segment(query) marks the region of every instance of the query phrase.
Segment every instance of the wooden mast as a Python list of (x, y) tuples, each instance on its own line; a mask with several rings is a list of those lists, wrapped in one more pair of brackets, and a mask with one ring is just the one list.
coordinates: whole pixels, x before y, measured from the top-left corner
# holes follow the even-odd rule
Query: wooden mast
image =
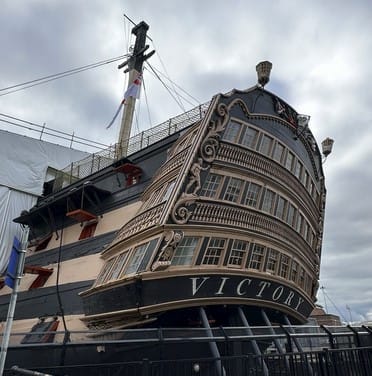
[[(132, 32), (136, 37), (135, 45), (134, 47), (132, 56), (126, 61), (117, 67), (120, 69), (127, 65), (129, 66), (123, 71), (125, 73), (129, 72), (129, 76), (127, 92), (130, 90), (130, 86), (133, 85), (135, 80), (138, 79), (142, 72), (143, 62), (153, 55), (155, 51), (151, 51), (147, 56), (143, 53), (150, 47), (145, 44), (146, 40), (146, 34), (149, 27), (143, 20), (133, 28)], [(128, 152), (128, 147), (132, 124), (136, 98), (130, 95), (125, 98), (124, 109), (120, 128), (117, 153), (117, 158), (119, 159), (126, 156)]]

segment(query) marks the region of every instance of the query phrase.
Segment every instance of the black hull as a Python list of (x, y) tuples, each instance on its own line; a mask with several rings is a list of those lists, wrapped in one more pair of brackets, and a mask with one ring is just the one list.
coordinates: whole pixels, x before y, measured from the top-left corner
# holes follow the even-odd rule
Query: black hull
[[(313, 304), (301, 293), (285, 285), (266, 278), (250, 276), (251, 275), (215, 274), (201, 273), (145, 280), (136, 279), (130, 282), (97, 292), (84, 297), (84, 308), (88, 321), (117, 320), (135, 316), (141, 317), (177, 308), (194, 307), (205, 305), (245, 305), (259, 307), (268, 307), (272, 309), (287, 313), (295, 322), (305, 323), (313, 308)], [(107, 307), (110, 307), (110, 312), (107, 312)]]

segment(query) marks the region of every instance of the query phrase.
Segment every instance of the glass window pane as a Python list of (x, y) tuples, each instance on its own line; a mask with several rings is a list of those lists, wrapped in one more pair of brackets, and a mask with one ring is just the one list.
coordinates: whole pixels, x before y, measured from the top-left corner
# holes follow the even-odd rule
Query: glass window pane
[(243, 180), (235, 178), (230, 178), (229, 184), (228, 185), (224, 196), (224, 200), (227, 200), (233, 202), (237, 202), (239, 198), (243, 184)]
[(126, 269), (126, 274), (129, 274), (137, 272), (139, 266), (143, 258), (149, 243), (145, 243), (145, 244), (139, 246), (134, 249), (132, 258)]
[(258, 199), (261, 188), (261, 186), (257, 184), (250, 182), (248, 185), (247, 191), (244, 204), (248, 206), (255, 207), (257, 206)]
[(109, 277), (108, 280), (111, 279), (116, 279), (120, 276), (124, 266), (128, 258), (128, 256), (129, 252), (124, 252), (117, 257), (115, 264)]
[(250, 148), (255, 149), (255, 148), (257, 141), (258, 135), (258, 131), (252, 128), (248, 127), (246, 127), (243, 138), (241, 143), (246, 146)]
[(309, 294), (311, 294), (312, 290), (312, 279), (310, 275), (306, 273), (305, 278), (305, 291)]
[(309, 187), (308, 189), (310, 194), (312, 195), (312, 193), (314, 189), (314, 184), (311, 178), (308, 180), (310, 180), (309, 183)]
[(266, 135), (263, 135), (260, 146), (259, 150), (262, 154), (267, 155), (269, 155), (271, 150), (271, 147), (273, 142), (273, 138), (270, 137)]
[(299, 280), (299, 284), (301, 288), (304, 288), (305, 284), (305, 273), (306, 275), (304, 268), (301, 267), (300, 269)]
[(113, 258), (109, 260), (108, 260), (103, 267), (103, 268), (100, 273), (96, 280), (95, 285), (98, 285), (104, 282), (107, 278), (116, 259), (117, 258)]
[(171, 263), (171, 265), (191, 265), (195, 249), (196, 249), (199, 239), (198, 237), (184, 237), (177, 247), (176, 247)]
[(272, 191), (268, 189), (266, 189), (262, 206), (262, 210), (269, 213), (272, 213), (275, 196), (275, 193)]
[(285, 218), (284, 217), (285, 207), (287, 200), (286, 201), (283, 197), (279, 196), (278, 199), (275, 215), (277, 217), (281, 219)]
[(303, 215), (299, 213), (298, 218), (297, 216), (297, 220), (296, 231), (300, 233), (302, 232), (302, 230), (304, 219)]
[(294, 157), (293, 153), (292, 153), (288, 151), (288, 152), (285, 165), (286, 169), (289, 169), (287, 170), (292, 171)]
[(273, 249), (268, 249), (266, 266), (265, 270), (270, 273), (275, 274), (277, 269), (279, 258), (279, 252)]
[(297, 280), (298, 271), (299, 265), (296, 261), (292, 261), (291, 268), (291, 272), (290, 279), (291, 281), (296, 282)]
[(279, 163), (281, 163), (283, 156), (284, 150), (284, 146), (281, 144), (277, 142), (275, 146), (273, 155), (273, 159)]
[(255, 244), (254, 244), (251, 255), (248, 267), (251, 269), (253, 269), (260, 270), (263, 263), (265, 250), (265, 247), (261, 245)]
[(302, 230), (302, 235), (306, 241), (308, 235), (309, 229), (309, 225), (307, 221), (305, 220), (304, 219)]
[(248, 247), (248, 243), (244, 241), (239, 240), (235, 240), (231, 249), (230, 252), (228, 260), (227, 265), (231, 267), (241, 267), (244, 263), (244, 259), (246, 255)]
[(293, 226), (294, 222), (295, 215), (296, 211), (295, 207), (290, 203), (289, 202), (288, 207), (286, 221), (290, 226)]
[(289, 256), (283, 254), (281, 255), (280, 270), (279, 275), (282, 277), (287, 279), (288, 278), (289, 270), (289, 264), (290, 260)]
[(223, 139), (229, 141), (233, 142), (237, 142), (238, 137), (241, 126), (240, 124), (233, 121), (230, 121), (227, 126), (224, 133)]
[(169, 183), (167, 188), (165, 192), (162, 200), (163, 202), (168, 200), (169, 197), (172, 191), (175, 184), (175, 181), (173, 181)]
[(218, 265), (219, 263), (225, 247), (226, 239), (220, 238), (211, 238), (209, 242), (208, 247), (204, 255), (202, 262), (203, 265)]
[(301, 162), (297, 160), (296, 166), (295, 168), (295, 172), (294, 172), (296, 177), (299, 179), (301, 178), (302, 170), (303, 167)]
[(220, 175), (210, 173), (207, 177), (200, 194), (202, 196), (210, 197), (214, 197), (216, 194), (218, 188), (222, 180), (222, 176)]

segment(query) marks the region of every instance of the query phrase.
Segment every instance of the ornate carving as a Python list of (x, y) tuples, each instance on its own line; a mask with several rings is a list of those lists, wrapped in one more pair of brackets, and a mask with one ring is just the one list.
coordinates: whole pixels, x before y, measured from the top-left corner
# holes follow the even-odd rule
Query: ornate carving
[[(206, 170), (210, 167), (208, 166), (204, 167), (202, 166), (203, 162), (202, 158), (198, 158), (197, 162), (194, 162), (191, 168), (190, 167), (189, 177), (189, 181), (185, 189), (186, 194), (190, 193), (194, 195), (196, 195), (198, 191), (199, 191), (201, 187), (200, 178), (200, 173), (202, 170)], [(190, 188), (194, 185), (195, 185), (193, 192), (189, 192)]]
[[(227, 105), (223, 103), (219, 103), (216, 107), (215, 111), (217, 116), (216, 120), (210, 120), (207, 133), (199, 148), (198, 154), (200, 155), (190, 168), (189, 175), (189, 179), (184, 192), (176, 203), (171, 213), (171, 216), (174, 222), (178, 224), (186, 224), (193, 213), (190, 207), (195, 201), (198, 193), (201, 187), (200, 176), (200, 172), (203, 170), (207, 170), (216, 157), (219, 147), (221, 134), (225, 128), (228, 120), (228, 109)], [(193, 191), (190, 194), (190, 191), (193, 185), (194, 187)], [(207, 164), (207, 166), (203, 167), (203, 162)]]
[(289, 123), (294, 127), (297, 128), (298, 126), (297, 120), (297, 116), (298, 114), (290, 107), (286, 104), (282, 102), (277, 98), (273, 97), (275, 108), (276, 111), (278, 115)]
[(214, 160), (218, 150), (219, 146), (219, 142), (221, 135), (222, 131), (225, 129), (228, 118), (228, 111), (227, 107), (224, 103), (220, 103), (216, 108), (216, 112), (219, 117), (217, 121), (211, 120), (208, 127), (208, 132), (200, 147), (200, 154), (205, 162), (210, 163)]
[(190, 205), (194, 204), (197, 198), (198, 197), (192, 194), (187, 194), (183, 193), (180, 198), (175, 205), (171, 213), (171, 216), (174, 222), (178, 224), (186, 224), (192, 215), (192, 210), (188, 207), (190, 207)]
[(153, 264), (151, 268), (152, 271), (164, 270), (171, 264), (171, 260), (173, 256), (175, 248), (177, 247), (178, 243), (182, 240), (183, 236), (183, 232), (178, 232), (173, 230), (165, 233), (164, 241), (165, 243), (162, 248), (157, 259)]
[(323, 235), (323, 231), (324, 221), (325, 211), (326, 195), (323, 183), (324, 178), (323, 177), (321, 183), (322, 185), (321, 190), (319, 207), (320, 213), (318, 221), (318, 227), (317, 240), (316, 247), (315, 251), (317, 255), (321, 254), (322, 241)]
[(119, 231), (115, 239), (113, 240), (112, 245), (117, 243), (122, 240), (141, 231), (143, 231), (148, 228), (155, 225), (159, 219), (163, 209), (164, 203), (162, 203), (146, 211), (135, 217), (123, 226)]

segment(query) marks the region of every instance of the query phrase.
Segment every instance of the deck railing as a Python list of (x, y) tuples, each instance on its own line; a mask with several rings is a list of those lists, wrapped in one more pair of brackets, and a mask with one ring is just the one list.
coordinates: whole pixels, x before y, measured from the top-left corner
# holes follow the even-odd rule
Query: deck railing
[(279, 354), (257, 356), (252, 354), (241, 356), (229, 356), (218, 358), (200, 358), (171, 360), (167, 359), (154, 361), (147, 359), (137, 361), (88, 364), (69, 366), (62, 366), (58, 365), (54, 367), (37, 368), (37, 374), (31, 370), (20, 370), (17, 366), (5, 371), (4, 375), (17, 375), (21, 374), (36, 375), (67, 375), (71, 376), (84, 375), (96, 376), (101, 375), (109, 376), (120, 375), (143, 376), (194, 376), (198, 375), (205, 376), (241, 376), (245, 375), (260, 376), (266, 374), (272, 376), (370, 376), (372, 368), (372, 346), (362, 348), (353, 348), (338, 350), (326, 350), (311, 352)]
[[(134, 136), (129, 139), (128, 150), (127, 155), (129, 156), (185, 128), (198, 121), (202, 118), (208, 107), (210, 102), (206, 102), (184, 113), (170, 119), (156, 126), (146, 130)], [(118, 144), (114, 144), (107, 148), (92, 154), (82, 160), (72, 163), (62, 170), (56, 173), (55, 182), (53, 189), (54, 192), (59, 190), (75, 181), (88, 176), (112, 164), (117, 158), (117, 150)]]

